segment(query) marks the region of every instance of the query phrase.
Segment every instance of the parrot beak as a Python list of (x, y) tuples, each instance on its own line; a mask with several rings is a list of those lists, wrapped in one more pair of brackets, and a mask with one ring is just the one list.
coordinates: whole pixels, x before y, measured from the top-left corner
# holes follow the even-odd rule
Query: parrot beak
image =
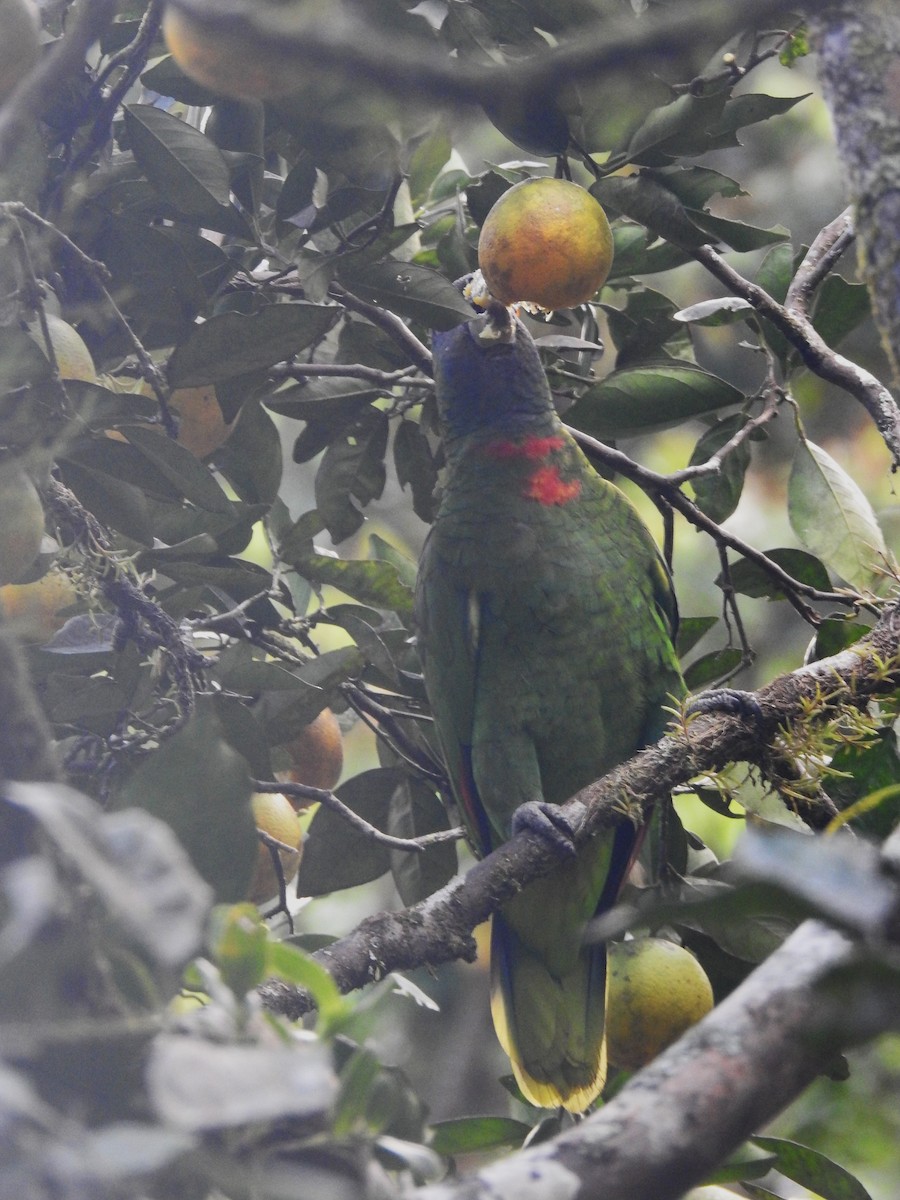
[(516, 337), (516, 321), (513, 311), (501, 303), (492, 299), (488, 303), (484, 314), (470, 322), (470, 329), (475, 342), (485, 348), (499, 344), (514, 344)]

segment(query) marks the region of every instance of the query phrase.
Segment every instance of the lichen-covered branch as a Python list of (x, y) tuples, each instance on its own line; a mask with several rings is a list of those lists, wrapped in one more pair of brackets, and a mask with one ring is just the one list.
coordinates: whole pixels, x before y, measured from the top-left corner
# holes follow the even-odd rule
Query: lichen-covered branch
[[(891, 604), (871, 632), (849, 649), (780, 677), (756, 693), (760, 714), (754, 718), (732, 714), (699, 716), (580, 792), (568, 805), (579, 843), (622, 819), (623, 811), (638, 820), (675, 788), (704, 772), (719, 770), (732, 762), (750, 762), (768, 773), (779, 731), (795, 722), (810, 722), (810, 703), (816, 701), (821, 717), (900, 686), (900, 604)], [(476, 953), (471, 931), (528, 882), (553, 868), (555, 857), (538, 835), (524, 831), (480, 862), (462, 880), (454, 882), (420, 904), (397, 913), (378, 914), (317, 955), (345, 992), (375, 981), (390, 972), (462, 958), (470, 962)], [(279, 981), (268, 981), (261, 990), (265, 1005), (291, 1017), (299, 1017), (311, 1007), (308, 995)]]

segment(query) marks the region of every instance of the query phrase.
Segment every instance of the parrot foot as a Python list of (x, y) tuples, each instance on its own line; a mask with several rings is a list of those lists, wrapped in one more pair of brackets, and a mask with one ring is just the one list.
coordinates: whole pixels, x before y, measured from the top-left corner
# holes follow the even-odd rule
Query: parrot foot
[(764, 713), (754, 693), (733, 688), (713, 688), (689, 698), (685, 710), (687, 715), (714, 715), (718, 714), (742, 716), (759, 725), (764, 723)]
[(538, 835), (562, 858), (572, 858), (576, 853), (575, 836), (580, 820), (576, 823), (557, 805), (541, 801), (530, 801), (520, 805), (513, 814), (511, 827), (513, 835), (526, 830)]

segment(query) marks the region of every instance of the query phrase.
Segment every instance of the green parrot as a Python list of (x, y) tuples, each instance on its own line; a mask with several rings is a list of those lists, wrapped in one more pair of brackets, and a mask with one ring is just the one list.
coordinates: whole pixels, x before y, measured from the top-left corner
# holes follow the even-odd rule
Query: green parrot
[[(666, 703), (685, 690), (672, 642), (677, 612), (668, 572), (652, 537), (627, 497), (594, 471), (557, 416), (535, 343), (523, 325), (502, 309), (433, 335), (436, 389), (447, 465), (445, 490), (421, 559), (416, 590), (417, 638), (429, 700), (454, 793), (475, 851), (481, 857), (509, 838), (521, 824), (553, 826), (554, 808), (662, 734)], [(523, 1093), (534, 1105), (584, 1111), (605, 1084), (606, 947), (582, 940), (586, 922), (613, 905), (639, 847), (642, 833), (627, 819), (576, 853), (570, 851), (548, 875), (530, 884), (493, 917), (491, 939), (491, 1003), (495, 1029)]]

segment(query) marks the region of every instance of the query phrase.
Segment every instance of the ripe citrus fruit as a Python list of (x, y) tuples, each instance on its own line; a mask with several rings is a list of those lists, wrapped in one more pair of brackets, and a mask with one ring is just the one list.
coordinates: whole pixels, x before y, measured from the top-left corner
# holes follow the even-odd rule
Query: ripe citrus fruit
[[(343, 764), (343, 746), (341, 732), (337, 718), (330, 708), (325, 708), (290, 741), (284, 744), (284, 748), (291, 760), (291, 767), (282, 775), (286, 780), (330, 791), (337, 783), (341, 775)], [(303, 800), (297, 799), (293, 802), (299, 806), (305, 805)]]
[(58, 569), (52, 569), (39, 580), (23, 584), (10, 584), (0, 588), (0, 605), (7, 620), (12, 623), (14, 632), (22, 641), (30, 643), (42, 643), (48, 641), (65, 623), (66, 618), (59, 613), (77, 601), (77, 592), (70, 578)]
[(167, 46), (175, 61), (190, 78), (220, 94), (240, 98), (272, 99), (298, 90), (303, 81), (296, 63), (288, 52), (279, 53), (277, 49), (265, 44), (256, 44), (246, 30), (231, 23), (219, 22), (199, 22), (169, 3), (164, 12), (162, 30)]
[[(99, 381), (89, 349), (76, 329), (54, 313), (47, 313), (46, 318), (50, 338), (62, 380), (79, 380), (94, 383)], [(40, 323), (36, 321), (29, 324), (29, 332), (42, 350), (46, 352), (45, 340)]]
[(14, 461), (0, 463), (0, 584), (12, 583), (21, 578), (38, 557), (44, 530), (44, 512), (36, 487), (21, 465)]
[[(218, 401), (215, 385), (209, 384), (200, 386), (174, 389), (169, 398), (169, 406), (178, 419), (178, 443), (199, 458), (206, 458), (222, 446), (232, 432), (237, 418), (227, 424)], [(105, 376), (101, 382), (111, 390), (122, 393), (153, 397), (153, 390), (147, 381), (123, 381), (122, 377)], [(107, 430), (107, 436), (120, 441), (127, 440), (120, 430)], [(139, 426), (163, 434), (162, 426), (155, 424)]]
[(607, 1045), (610, 1063), (621, 1068), (635, 1070), (645, 1065), (712, 1009), (714, 1000), (709, 979), (694, 955), (676, 943), (656, 938), (644, 938), (609, 946), (609, 989), (607, 1009)]
[(489, 211), (482, 228), (478, 246), (479, 265), (490, 293), (503, 303), (532, 302), (548, 309), (567, 308), (589, 300), (606, 280), (613, 260), (613, 238), (604, 210), (589, 192), (569, 180), (541, 177), (523, 181), (506, 191)]
[[(289, 883), (295, 876), (299, 868), (302, 851), (303, 830), (301, 821), (293, 807), (282, 793), (254, 793), (252, 799), (253, 813), (257, 828), (294, 849), (288, 850), (278, 850), (285, 882)], [(250, 901), (259, 905), (277, 896), (279, 892), (279, 878), (269, 847), (261, 842), (259, 846), (256, 870), (247, 895)]]
[(0, 100), (5, 99), (36, 63), (40, 54), (39, 23), (37, 10), (30, 0), (0, 0), (0, 28), (3, 34), (0, 44)]

